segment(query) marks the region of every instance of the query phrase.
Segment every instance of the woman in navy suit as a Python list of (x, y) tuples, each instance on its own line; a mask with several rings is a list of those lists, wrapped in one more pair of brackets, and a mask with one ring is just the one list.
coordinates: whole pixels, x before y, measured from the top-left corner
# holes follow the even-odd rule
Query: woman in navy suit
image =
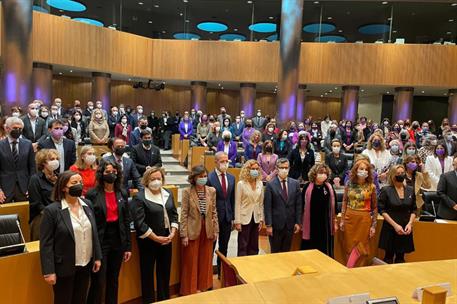
[(54, 293), (54, 304), (82, 304), (86, 303), (90, 280), (91, 272), (98, 272), (101, 265), (102, 254), (98, 236), (97, 228), (94, 214), (90, 206), (90, 202), (81, 198), (83, 188), (81, 175), (71, 171), (65, 171), (59, 175), (52, 194), (54, 202), (44, 209), (40, 232), (40, 253), (42, 272), (45, 280), (48, 284), (53, 285)]

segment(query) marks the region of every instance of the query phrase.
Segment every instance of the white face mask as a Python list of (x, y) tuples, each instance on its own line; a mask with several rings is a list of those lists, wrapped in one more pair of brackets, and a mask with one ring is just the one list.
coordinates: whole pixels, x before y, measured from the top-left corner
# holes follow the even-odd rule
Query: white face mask
[(284, 179), (288, 176), (289, 170), (290, 169), (280, 168), (278, 171), (278, 175), (283, 179)]
[(368, 177), (368, 172), (365, 170), (358, 170), (357, 172), (357, 176), (361, 178), (364, 178)]
[(36, 117), (38, 114), (38, 110), (36, 109), (33, 109), (29, 110), (29, 114), (33, 117)]
[(342, 149), (338, 146), (339, 147), (332, 147), (332, 149), (333, 153), (338, 154), (340, 153), (340, 149)]
[(123, 119), (120, 121), (124, 124), (128, 123), (127, 122), (127, 119)]
[(58, 169), (60, 165), (60, 164), (59, 160), (52, 160), (47, 162), (47, 167), (50, 171), (54, 171)]
[(162, 186), (162, 181), (160, 180), (155, 180), (151, 181), (148, 185), (148, 188), (151, 190), (157, 190), (161, 188)]
[(12, 115), (14, 117), (19, 117), (20, 115), (20, 113), (18, 112), (13, 112)]
[(224, 173), (227, 171), (228, 165), (227, 163), (220, 163), (219, 166), (219, 170)]
[(139, 108), (141, 109), (137, 109), (137, 111), (140, 115), (141, 114), (143, 113), (143, 109)]
[(96, 160), (96, 156), (94, 155), (86, 155), (84, 159), (84, 161), (87, 165), (91, 166), (90, 165), (94, 164)]
[(268, 130), (271, 134), (274, 130), (274, 128), (270, 127), (269, 129), (268, 127)]
[(42, 112), (41, 115), (43, 118), (47, 118), (49, 114), (48, 112)]

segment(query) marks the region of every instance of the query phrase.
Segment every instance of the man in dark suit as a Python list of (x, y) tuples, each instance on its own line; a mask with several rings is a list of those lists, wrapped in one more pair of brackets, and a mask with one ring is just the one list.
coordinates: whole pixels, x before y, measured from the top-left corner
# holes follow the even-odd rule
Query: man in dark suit
[(134, 113), (130, 114), (131, 118), (130, 124), (131, 122), (132, 127), (136, 127), (138, 125), (140, 118), (141, 120), (144, 116), (143, 112), (144, 114), (143, 106), (141, 105), (137, 105), (136, 110)]
[(9, 117), (5, 123), (5, 129), (7, 133), (7, 137), (0, 141), (0, 203), (19, 202), (27, 200), (27, 191), (29, 182), (31, 175), (35, 173), (35, 156), (31, 141), (24, 138), (20, 138), (24, 124), (22, 120), (16, 117)]
[(445, 144), (446, 149), (448, 153), (448, 155), (453, 156), (457, 154), (457, 144), (456, 140), (453, 135), (451, 130), (450, 129), (446, 129), (448, 130), (443, 131), (443, 136)]
[[(134, 162), (125, 154), (126, 150), (126, 143), (122, 138), (117, 138), (113, 140), (112, 149), (112, 153), (107, 155), (102, 158), (106, 159), (110, 159), (118, 163), (122, 167), (123, 173), (123, 178), (124, 188), (127, 192), (131, 189), (143, 189), (143, 187), (140, 183), (140, 176)], [(128, 185), (130, 181), (131, 186)]]
[(159, 122), (160, 130), (160, 131), (162, 135), (163, 142), (163, 146), (164, 150), (169, 150), (171, 147), (170, 143), (171, 135), (173, 130), (174, 122), (173, 118), (169, 117), (168, 113), (164, 112), (166, 113), (163, 113), (162, 117)]
[(59, 172), (61, 173), (69, 169), (76, 161), (76, 147), (75, 142), (71, 140), (64, 137), (63, 133), (63, 121), (59, 119), (50, 122), (48, 128), (49, 135), (45, 137), (38, 142), (38, 150), (43, 149), (56, 149), (59, 153), (60, 157), (59, 161), (60, 163)]
[[(227, 153), (221, 151), (216, 153), (215, 158), (216, 166), (215, 170), (209, 173), (208, 178), (208, 186), (214, 187), (216, 190), (216, 206), (218, 217), (219, 228), (218, 249), (221, 253), (227, 256), (228, 245), (233, 225), (234, 217), (235, 186), (235, 177), (227, 172), (229, 161)], [(220, 275), (220, 261), (218, 257), (217, 263), (218, 267), (218, 275)]]
[(108, 124), (110, 132), (110, 138), (113, 138), (114, 136), (114, 132), (116, 124), (119, 122), (120, 117), (118, 109), (116, 106), (112, 106), (110, 110), (110, 113), (108, 117)]
[(288, 177), (289, 167), (289, 160), (282, 158), (277, 160), (276, 166), (278, 170), (278, 176), (266, 184), (264, 199), (264, 208), (265, 222), (270, 243), (271, 253), (284, 252), (290, 251), (293, 233), (299, 233), (300, 229), (302, 206), (302, 199), (299, 181)]
[(55, 98), (54, 102), (54, 106), (58, 107), (57, 108), (57, 115), (60, 117), (64, 116), (66, 114), (66, 110), (63, 108), (62, 103), (62, 99), (60, 98)]
[(253, 123), (253, 127), (257, 130), (261, 131), (262, 132), (265, 126), (266, 122), (266, 118), (262, 116), (261, 110), (257, 110), (257, 112), (256, 116), (252, 118)]
[(29, 140), (33, 143), (36, 143), (42, 136), (46, 135), (45, 122), (42, 118), (38, 116), (38, 104), (34, 102), (28, 105), (28, 113), (20, 118), (24, 123), (24, 127), (22, 132), (22, 136)]
[(140, 135), (141, 141), (140, 143), (134, 146), (131, 152), (131, 158), (133, 162), (134, 162), (139, 173), (142, 176), (146, 170), (153, 166), (162, 167), (162, 162), (159, 148), (152, 144), (152, 132), (147, 129), (141, 131)]
[(441, 199), (437, 214), (440, 218), (448, 220), (457, 220), (457, 156), (455, 156), (453, 160), (453, 164), (454, 170), (448, 172), (441, 175), (439, 181), (437, 188), (437, 193)]

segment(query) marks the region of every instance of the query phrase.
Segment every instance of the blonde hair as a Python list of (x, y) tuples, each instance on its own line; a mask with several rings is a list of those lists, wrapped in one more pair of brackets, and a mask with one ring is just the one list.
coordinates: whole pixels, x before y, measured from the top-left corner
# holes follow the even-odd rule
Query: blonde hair
[(396, 175), (398, 169), (401, 168), (406, 172), (406, 168), (401, 164), (396, 164), (398, 165), (393, 165), (390, 169), (388, 173), (387, 181), (390, 186), (394, 185), (394, 179)]
[(153, 173), (160, 172), (162, 177), (162, 183), (164, 186), (165, 182), (165, 170), (161, 167), (154, 166), (145, 171), (141, 180), (141, 184), (145, 187), (147, 187), (150, 181), (150, 178)]
[(95, 115), (99, 113), (102, 117), (100, 121), (102, 124), (105, 120), (105, 117), (102, 110), (97, 108), (93, 110), (91, 117), (91, 122), (92, 122), (96, 121), (95, 116)]
[(254, 139), (257, 135), (259, 138), (259, 143), (261, 142), (262, 136), (261, 132), (257, 130), (255, 130), (252, 134), (250, 138), (250, 143), (252, 144), (254, 143)]
[(259, 167), (259, 174), (255, 181), (257, 181), (261, 180), (262, 176), (260, 173), (260, 165), (257, 161), (257, 160), (252, 159), (247, 161), (246, 161), (241, 169), (239, 176), (239, 179), (242, 181), (249, 181), (251, 180), (250, 171), (251, 166), (257, 164)]
[(35, 158), (36, 165), (37, 171), (41, 171), (45, 168), (45, 164), (46, 164), (50, 157), (57, 157), (57, 159), (60, 159), (60, 155), (58, 151), (54, 149), (41, 149), (36, 153)]
[[(82, 157), (84, 155), (91, 150), (93, 150), (95, 155), (95, 150), (93, 146), (91, 145), (86, 145), (82, 147), (80, 151), (77, 159), (75, 163), (79, 170), (80, 169), (86, 169), (87, 166), (84, 161)], [(92, 169), (96, 169), (97, 167), (96, 162), (95, 162), (89, 167)]]
[(370, 150), (373, 148), (372, 143), (375, 137), (378, 137), (380, 139), (381, 145), (381, 151), (384, 151), (386, 148), (385, 140), (383, 136), (382, 136), (380, 132), (374, 132), (369, 138), (367, 144), (367, 149)]

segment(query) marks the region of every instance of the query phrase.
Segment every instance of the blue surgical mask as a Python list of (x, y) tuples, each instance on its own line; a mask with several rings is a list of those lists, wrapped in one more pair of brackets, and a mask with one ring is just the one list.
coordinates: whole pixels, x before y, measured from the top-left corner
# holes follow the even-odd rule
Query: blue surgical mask
[(204, 178), (197, 178), (196, 183), (197, 185), (202, 186), (206, 185), (207, 183), (207, 177), (202, 177)]
[(250, 176), (253, 178), (257, 178), (259, 175), (259, 171), (254, 169), (251, 169), (250, 172)]

